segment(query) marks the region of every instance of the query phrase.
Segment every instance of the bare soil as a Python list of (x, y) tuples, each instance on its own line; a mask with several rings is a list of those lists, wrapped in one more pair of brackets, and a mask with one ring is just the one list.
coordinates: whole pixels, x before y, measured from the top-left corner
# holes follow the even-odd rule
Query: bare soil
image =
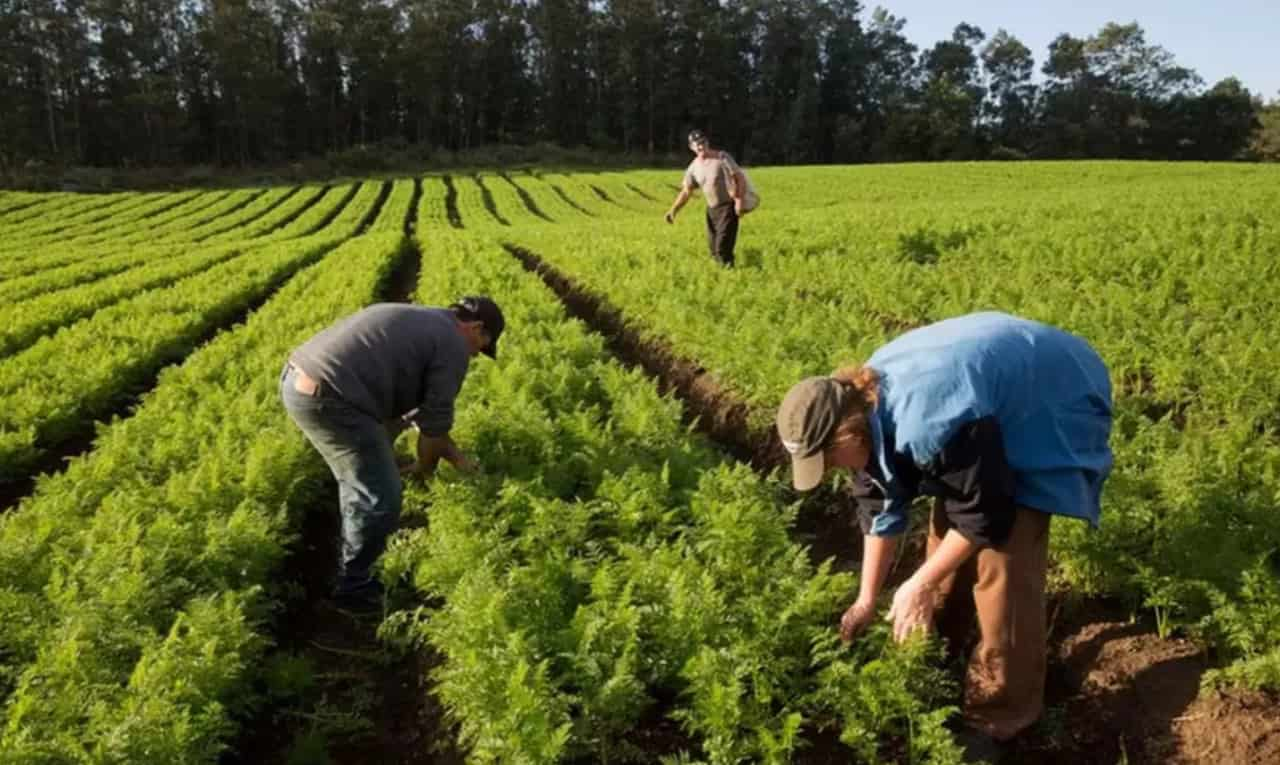
[(1054, 764), (1090, 762), (1109, 763), (1199, 765), (1280, 763), (1280, 705), (1263, 694), (1200, 692), (1200, 681), (1209, 664), (1201, 647), (1183, 638), (1162, 639), (1147, 625), (1098, 613), (1096, 608), (1058, 625), (1053, 629), (1047, 695), (1048, 714), (1035, 729), (1016, 743), (1010, 761)]
[[(376, 634), (380, 616), (359, 618), (335, 607), (329, 597), (334, 582), (339, 534), (337, 486), (327, 481), (326, 490), (299, 520), (301, 532), (283, 569), (293, 576), (278, 595), (285, 608), (277, 622), (273, 661), (292, 657), (307, 663), (312, 682), (302, 692), (265, 704), (243, 725), (239, 736), (222, 759), (223, 765), (271, 765), (397, 763), (404, 765), (460, 765), (465, 759), (457, 747), (457, 737), (430, 686), (429, 674), (441, 657), (429, 650), (399, 650), (382, 643)], [(405, 223), (406, 245), (384, 288), (384, 300), (407, 303), (417, 287), (422, 256), (412, 235), (415, 228), (419, 183)], [(268, 693), (265, 681), (258, 690)]]

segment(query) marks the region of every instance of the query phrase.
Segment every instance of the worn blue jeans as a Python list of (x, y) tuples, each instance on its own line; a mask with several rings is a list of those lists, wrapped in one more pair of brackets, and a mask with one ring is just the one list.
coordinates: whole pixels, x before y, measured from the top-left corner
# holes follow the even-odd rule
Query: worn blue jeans
[(287, 364), (281, 378), (281, 397), (288, 414), (325, 461), (338, 484), (341, 519), (341, 545), (336, 595), (354, 594), (378, 588), (370, 573), (372, 565), (385, 549), (388, 536), (397, 528), (400, 514), (402, 485), (390, 435), (379, 420), (355, 408), (324, 387), (314, 397), (299, 393), (294, 386), (296, 371)]

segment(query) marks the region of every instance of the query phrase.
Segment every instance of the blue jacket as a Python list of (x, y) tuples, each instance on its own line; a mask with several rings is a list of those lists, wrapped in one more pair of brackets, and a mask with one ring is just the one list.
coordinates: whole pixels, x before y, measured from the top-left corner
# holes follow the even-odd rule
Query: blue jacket
[(864, 511), (864, 530), (876, 536), (897, 535), (906, 529), (909, 503), (920, 493), (940, 497), (958, 530), (973, 541), (999, 545), (1007, 535), (1016, 505), (1082, 519), (1098, 525), (1101, 488), (1114, 462), (1109, 444), (1112, 408), (1110, 380), (1103, 362), (1084, 340), (1054, 327), (1000, 313), (986, 312), (954, 318), (908, 332), (877, 350), (867, 362), (880, 376), (880, 399), (870, 419), (874, 454), (854, 490)]

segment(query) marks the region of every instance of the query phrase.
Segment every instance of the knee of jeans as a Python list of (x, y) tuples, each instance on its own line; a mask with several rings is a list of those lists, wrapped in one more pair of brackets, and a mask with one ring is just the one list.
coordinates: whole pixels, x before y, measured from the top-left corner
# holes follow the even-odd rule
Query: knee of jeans
[(398, 507), (401, 499), (401, 488), (398, 475), (394, 476), (394, 481), (386, 480), (381, 476), (372, 476), (347, 469), (348, 465), (340, 465), (335, 474), (341, 474), (339, 478), (339, 489), (340, 501), (345, 505), (360, 508), (363, 512), (377, 514), (384, 512), (391, 507)]
[(370, 509), (371, 513), (380, 517), (387, 516), (398, 516), (402, 500), (402, 491), (401, 480), (397, 470), (394, 474), (382, 475), (370, 480), (367, 485), (372, 500)]

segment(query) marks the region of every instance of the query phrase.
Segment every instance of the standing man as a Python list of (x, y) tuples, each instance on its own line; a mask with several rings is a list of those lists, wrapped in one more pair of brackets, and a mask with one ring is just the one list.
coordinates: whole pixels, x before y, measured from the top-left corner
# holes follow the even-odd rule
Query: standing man
[[(466, 376), (471, 358), (482, 352), (495, 359), (497, 344), (505, 326), (503, 314), (491, 298), (480, 296), (463, 298), (446, 309), (392, 303), (372, 305), (324, 330), (292, 352), (281, 378), (281, 397), (289, 415), (326, 462), (338, 484), (341, 519), (341, 545), (335, 602), (353, 611), (372, 611), (381, 608), (382, 585), (372, 577), (371, 566), (384, 550), (389, 535), (397, 528), (401, 506), (401, 472), (431, 475), (441, 457), (463, 471), (473, 470), (475, 464), (450, 439), (455, 399)], [(416, 462), (402, 470), (397, 466), (393, 440), (411, 424), (419, 431)]]
[(713, 259), (727, 267), (733, 267), (735, 260), (734, 253), (740, 218), (755, 207), (757, 197), (742, 170), (728, 153), (714, 148), (703, 131), (695, 130), (688, 134), (688, 147), (697, 155), (687, 168), (680, 191), (664, 217), (668, 224), (674, 223), (675, 217), (688, 200), (695, 186), (701, 187), (706, 200), (706, 222), (708, 245)]

